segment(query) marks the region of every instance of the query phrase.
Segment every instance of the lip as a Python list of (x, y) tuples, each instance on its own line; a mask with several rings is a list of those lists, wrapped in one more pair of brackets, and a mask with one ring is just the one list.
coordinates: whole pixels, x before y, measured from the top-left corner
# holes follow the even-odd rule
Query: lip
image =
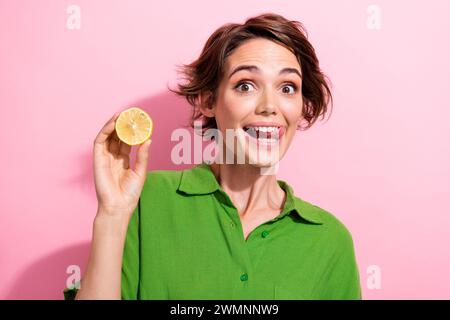
[(253, 122), (248, 124), (243, 125), (243, 127), (255, 127), (259, 126), (264, 127), (282, 127), (284, 126), (276, 122)]
[(278, 123), (274, 122), (251, 122), (253, 123), (246, 124), (242, 126), (242, 127), (245, 133), (244, 127), (277, 127), (278, 129), (279, 136), (279, 140), (281, 140), (282, 136), (284, 135), (286, 131), (286, 127)]
[(281, 141), (281, 138), (272, 142), (266, 141), (262, 141), (259, 139), (257, 139), (250, 135), (246, 133), (245, 134), (250, 138), (248, 139), (252, 139), (252, 141), (254, 141), (256, 146), (275, 146), (280, 145)]

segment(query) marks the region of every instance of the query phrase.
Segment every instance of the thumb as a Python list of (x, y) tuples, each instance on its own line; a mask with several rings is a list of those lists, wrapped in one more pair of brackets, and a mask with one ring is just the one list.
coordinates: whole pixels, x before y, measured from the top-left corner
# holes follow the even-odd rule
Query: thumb
[(146, 175), (147, 166), (148, 162), (149, 154), (149, 148), (152, 141), (149, 139), (144, 142), (144, 143), (140, 145), (137, 152), (135, 168), (135, 172), (142, 177), (145, 177)]

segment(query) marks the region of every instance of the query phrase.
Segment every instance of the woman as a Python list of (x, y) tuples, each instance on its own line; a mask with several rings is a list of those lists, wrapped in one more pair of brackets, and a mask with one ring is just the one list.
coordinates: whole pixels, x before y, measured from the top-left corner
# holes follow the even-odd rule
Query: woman
[[(302, 25), (274, 14), (264, 14), (247, 20), (245, 24), (227, 24), (218, 29), (208, 40), (199, 58), (182, 69), (188, 82), (173, 91), (185, 97), (193, 107), (192, 121), (203, 120), (203, 135), (210, 129), (216, 129), (224, 137), (228, 129), (237, 133), (232, 144), (227, 140), (218, 151), (217, 161), (228, 152), (232, 154), (231, 162), (202, 163), (187, 170), (146, 171), (150, 141), (139, 146), (134, 170), (129, 165), (130, 146), (120, 142), (114, 131), (117, 112), (98, 134), (94, 144), (94, 171), (98, 210), (94, 223), (91, 253), (77, 299), (361, 299), (359, 277), (351, 235), (344, 225), (330, 213), (296, 196), (288, 183), (277, 179), (273, 171), (263, 171), (275, 167), (285, 154), (303, 120), (308, 128), (326, 112), (331, 95), (313, 48), (307, 39)], [(245, 163), (236, 163), (239, 152), (245, 157)], [(268, 141), (261, 138), (267, 130), (272, 133)], [(253, 141), (247, 149), (245, 141)]]

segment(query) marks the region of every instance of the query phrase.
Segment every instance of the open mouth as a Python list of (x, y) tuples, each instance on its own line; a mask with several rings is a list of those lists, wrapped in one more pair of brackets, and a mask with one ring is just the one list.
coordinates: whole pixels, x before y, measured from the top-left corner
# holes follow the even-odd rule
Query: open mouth
[(260, 142), (273, 143), (278, 143), (282, 136), (284, 132), (284, 128), (282, 127), (271, 126), (271, 127), (267, 126), (261, 127), (250, 126), (252, 127), (243, 127), (243, 129), (246, 133), (248, 135), (252, 138), (257, 140), (260, 144)]

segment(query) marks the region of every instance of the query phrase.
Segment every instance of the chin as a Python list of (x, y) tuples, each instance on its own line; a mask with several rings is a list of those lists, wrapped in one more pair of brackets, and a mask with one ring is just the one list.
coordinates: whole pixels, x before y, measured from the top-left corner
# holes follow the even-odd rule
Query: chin
[(255, 167), (262, 168), (268, 168), (278, 164), (281, 159), (277, 156), (279, 155), (274, 156), (263, 154), (261, 154), (259, 158), (255, 155), (247, 155), (246, 159), (246, 163), (247, 163)]
[(250, 164), (254, 167), (259, 169), (260, 173), (260, 175), (275, 175), (278, 173), (279, 165), (279, 160), (275, 159), (276, 160), (270, 159), (265, 160), (267, 161), (260, 161)]

